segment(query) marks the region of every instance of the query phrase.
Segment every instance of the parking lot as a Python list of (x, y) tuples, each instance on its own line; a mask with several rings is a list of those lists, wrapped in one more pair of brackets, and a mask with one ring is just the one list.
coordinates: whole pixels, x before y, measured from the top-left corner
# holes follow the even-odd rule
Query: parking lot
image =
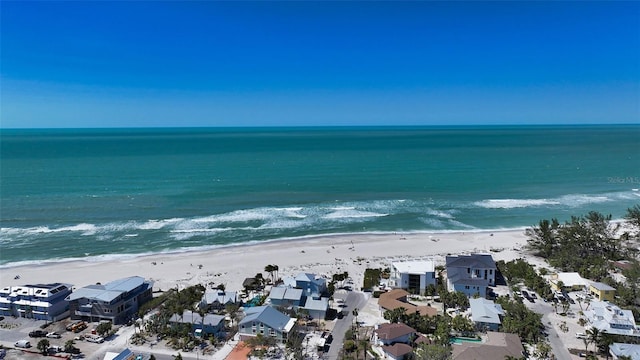
[[(74, 340), (75, 344), (74, 346), (80, 349), (81, 353), (87, 355), (97, 352), (102, 345), (98, 343), (92, 343), (81, 338), (90, 336), (92, 331), (99, 323), (87, 323), (87, 328), (77, 333), (65, 330), (68, 324), (75, 322), (69, 319), (49, 324), (45, 329), (40, 328), (46, 322), (36, 320), (21, 318), (5, 317), (0, 323), (0, 344), (7, 348), (13, 348), (16, 342), (20, 340), (28, 340), (31, 345), (31, 350), (37, 350), (37, 344), (42, 339), (48, 340), (51, 346), (58, 346), (63, 349), (67, 340)], [(33, 337), (29, 337), (29, 333), (35, 330), (42, 330), (47, 333), (54, 332), (61, 335), (61, 338)], [(7, 355), (7, 359), (11, 359), (11, 351)]]

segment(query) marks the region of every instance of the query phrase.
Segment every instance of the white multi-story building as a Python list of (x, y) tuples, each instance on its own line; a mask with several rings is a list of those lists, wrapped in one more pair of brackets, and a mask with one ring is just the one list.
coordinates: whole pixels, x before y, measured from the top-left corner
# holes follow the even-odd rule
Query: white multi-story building
[(393, 262), (391, 266), (391, 272), (389, 280), (389, 284), (391, 287), (404, 289), (410, 293), (416, 294), (420, 294), (424, 293), (429, 284), (434, 285), (436, 284), (435, 264), (430, 260), (422, 260), (420, 261), (411, 261)]

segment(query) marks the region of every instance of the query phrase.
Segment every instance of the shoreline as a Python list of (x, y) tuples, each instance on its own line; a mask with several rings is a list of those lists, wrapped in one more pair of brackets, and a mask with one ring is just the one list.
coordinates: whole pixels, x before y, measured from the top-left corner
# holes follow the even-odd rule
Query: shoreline
[(78, 288), (98, 282), (104, 283), (124, 277), (138, 275), (154, 281), (154, 290), (163, 290), (176, 287), (180, 288), (200, 283), (208, 287), (224, 283), (228, 290), (240, 290), (244, 278), (253, 276), (269, 264), (279, 265), (279, 276), (294, 275), (303, 271), (327, 275), (347, 271), (353, 277), (356, 284), (360, 284), (365, 267), (387, 267), (393, 260), (429, 258), (444, 262), (444, 255), (477, 252), (491, 252), (496, 260), (517, 258), (527, 239), (523, 229), (472, 231), (380, 234), (364, 233), (337, 235), (320, 235), (292, 240), (282, 240), (245, 244), (239, 244), (202, 251), (195, 250), (177, 253), (157, 253), (127, 258), (89, 261), (81, 260), (1, 267), (0, 283), (3, 287), (37, 283), (69, 283)]
[[(49, 259), (45, 260), (28, 260), (12, 262), (0, 265), (0, 271), (23, 267), (33, 266), (38, 267), (79, 262), (94, 263), (113, 261), (123, 261), (156, 256), (188, 255), (192, 253), (207, 252), (232, 248), (237, 247), (248, 247), (279, 243), (303, 242), (318, 239), (328, 239), (345, 237), (364, 236), (380, 236), (425, 235), (429, 236), (442, 235), (494, 233), (524, 231), (531, 226), (520, 226), (522, 227), (489, 229), (449, 230), (413, 230), (397, 232), (374, 231), (370, 232), (337, 233), (317, 234), (262, 240), (252, 240), (244, 242), (237, 242), (220, 245), (208, 245), (178, 248), (157, 252), (113, 254), (91, 255), (92, 256)], [(621, 218), (620, 223), (625, 221)]]

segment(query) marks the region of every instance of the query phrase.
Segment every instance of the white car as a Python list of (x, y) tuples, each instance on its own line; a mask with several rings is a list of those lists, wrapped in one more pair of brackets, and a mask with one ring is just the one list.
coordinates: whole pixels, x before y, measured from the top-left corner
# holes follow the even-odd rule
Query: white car
[(85, 337), (85, 340), (89, 342), (98, 343), (102, 343), (104, 342), (104, 338), (100, 336), (96, 335), (90, 335)]
[(57, 339), (61, 338), (61, 335), (55, 332), (49, 332), (51, 333), (47, 333), (46, 336), (48, 338), (55, 338)]

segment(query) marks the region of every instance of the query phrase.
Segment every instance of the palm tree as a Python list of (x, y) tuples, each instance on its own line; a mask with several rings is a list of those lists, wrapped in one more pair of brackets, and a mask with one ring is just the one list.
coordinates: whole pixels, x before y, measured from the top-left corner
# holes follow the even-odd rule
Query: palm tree
[(263, 277), (262, 273), (258, 272), (260, 273), (258, 273), (253, 277), (262, 285), (264, 285), (265, 281)]
[(590, 341), (590, 342), (594, 344), (594, 352), (598, 354), (598, 344), (599, 344), (601, 340), (602, 334), (599, 329), (595, 328), (596, 327), (592, 327), (588, 329), (587, 328), (586, 333)]
[(356, 360), (358, 357), (358, 353), (359, 353), (358, 349), (359, 339), (359, 326), (358, 322), (357, 317), (359, 313), (358, 308), (354, 308), (352, 311), (352, 315), (353, 314), (355, 318), (356, 330), (355, 334), (356, 340), (355, 338), (356, 348)]
[(46, 355), (50, 344), (48, 340), (46, 339), (41, 339), (37, 344), (37, 349), (44, 355)]
[(272, 264), (270, 264), (265, 266), (264, 271), (270, 274), (270, 276), (273, 284), (274, 282), (274, 285), (278, 277), (277, 274), (279, 269), (278, 265)]
[(589, 338), (585, 337), (582, 338), (585, 348), (585, 353), (588, 353), (588, 346), (590, 342)]

